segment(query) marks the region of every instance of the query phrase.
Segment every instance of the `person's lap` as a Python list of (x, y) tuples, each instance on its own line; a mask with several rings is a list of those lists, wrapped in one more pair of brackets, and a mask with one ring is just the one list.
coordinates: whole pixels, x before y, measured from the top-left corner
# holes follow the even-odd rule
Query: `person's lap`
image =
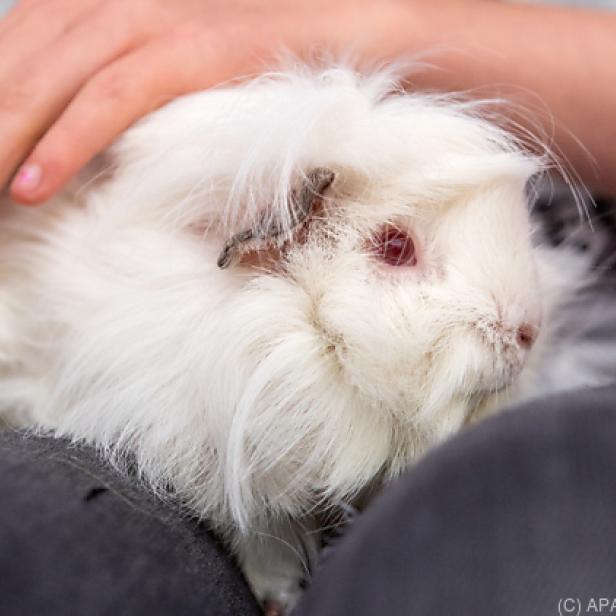
[(222, 546), (205, 528), (168, 503), (163, 502), (133, 481), (103, 464), (92, 451), (72, 446), (65, 441), (48, 438), (25, 437), (18, 433), (5, 431), (0, 434), (0, 614), (4, 616), (82, 616), (157, 615), (190, 616), (194, 615), (241, 616), (258, 615), (260, 611), (239, 571)]
[[(616, 571), (616, 481), (612, 478), (616, 467), (616, 387), (564, 395), (529, 405), (478, 425), (436, 449), (386, 492), (361, 516), (317, 574), (296, 615), (305, 616), (466, 614), (507, 616), (559, 614), (559, 600), (574, 599), (583, 602), (609, 598)], [(0, 479), (3, 496), (0, 511), (0, 613), (6, 616), (29, 614), (221, 614), (230, 616), (260, 613), (232, 559), (204, 528), (102, 463), (88, 450), (71, 447), (64, 441), (25, 437), (13, 432), (0, 433)]]

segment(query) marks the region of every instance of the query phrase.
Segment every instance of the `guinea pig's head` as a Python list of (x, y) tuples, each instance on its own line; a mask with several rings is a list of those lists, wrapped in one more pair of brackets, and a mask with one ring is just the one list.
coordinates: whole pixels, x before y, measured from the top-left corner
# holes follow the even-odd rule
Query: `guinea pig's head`
[[(252, 459), (267, 460), (267, 469), (285, 459), (288, 476), (279, 485), (303, 483), (316, 493), (351, 493), (379, 474), (396, 473), (428, 445), (459, 429), (477, 409), (504, 394), (522, 371), (541, 327), (541, 304), (532, 245), (526, 185), (540, 162), (522, 151), (507, 134), (465, 109), (423, 96), (404, 96), (353, 106), (342, 95), (325, 112), (310, 119), (301, 144), (295, 146), (296, 159), (277, 166), (289, 174), (275, 184), (274, 196), (246, 230), (236, 227), (219, 257), (219, 265), (228, 266), (236, 249), (241, 255), (230, 269), (240, 272), (248, 290), (240, 300), (242, 323), (251, 322), (252, 334), (236, 334), (237, 345), (245, 345), (258, 370), (241, 375), (247, 386), (241, 402), (242, 434), (229, 459), (237, 459), (248, 438)], [(246, 195), (276, 176), (275, 167), (247, 185)], [(279, 153), (264, 138), (259, 161)]]
[[(281, 275), (287, 276), (312, 299), (311, 322), (326, 351), (346, 382), (368, 400), (380, 405), (404, 424), (425, 424), (439, 437), (458, 429), (477, 407), (506, 391), (522, 370), (541, 327), (541, 306), (532, 245), (524, 173), (507, 175), (502, 168), (495, 175), (476, 184), (427, 178), (424, 183), (412, 173), (401, 171), (388, 176), (367, 178), (339, 171), (319, 212), (308, 223), (307, 237), (286, 247)], [(515, 166), (515, 158), (499, 162)], [(482, 162), (470, 160), (459, 164), (476, 165)]]
[[(238, 265), (285, 282), (281, 306), (287, 301), (289, 287), (301, 294), (301, 327), (314, 338), (312, 361), (321, 363), (318, 371), (305, 364), (300, 377), (294, 377), (297, 385), (319, 371), (338, 388), (353, 392), (350, 414), (357, 425), (366, 422), (366, 442), (379, 440), (378, 430), (387, 431), (389, 454), (404, 457), (402, 465), (428, 444), (458, 430), (477, 408), (502, 395), (522, 371), (541, 327), (541, 308), (531, 236), (526, 185), (537, 166), (523, 153), (485, 141), (481, 144), (450, 138), (437, 147), (426, 140), (426, 154), (422, 161), (404, 137), (379, 149), (382, 155), (376, 166), (359, 168), (330, 161), (306, 169), (296, 180), (290, 203), (296, 214), (287, 215), (285, 224), (270, 215), (250, 237), (270, 234), (277, 240), (247, 249)], [(311, 405), (313, 417), (322, 413), (323, 431), (348, 431), (328, 418), (346, 413), (331, 387), (322, 387), (323, 395), (339, 406), (323, 412), (321, 403)], [(280, 233), (290, 223), (297, 225), (294, 233)], [(313, 194), (313, 202), (307, 205), (305, 196)], [(283, 368), (292, 373), (291, 361)], [(463, 129), (469, 122), (459, 118)]]

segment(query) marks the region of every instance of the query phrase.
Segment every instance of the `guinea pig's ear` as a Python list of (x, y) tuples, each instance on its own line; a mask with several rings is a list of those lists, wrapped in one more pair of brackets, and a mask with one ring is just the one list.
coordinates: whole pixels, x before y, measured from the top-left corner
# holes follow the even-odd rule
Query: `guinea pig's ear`
[(313, 214), (317, 205), (321, 200), (325, 192), (331, 185), (335, 178), (335, 173), (327, 168), (316, 168), (306, 174), (300, 190), (289, 198), (289, 211), (284, 220), (280, 217), (271, 216), (271, 213), (265, 212), (255, 226), (235, 234), (224, 246), (217, 260), (218, 267), (222, 269), (227, 267), (243, 252), (259, 248), (262, 243), (277, 239), (285, 235), (289, 235), (295, 230), (306, 223)]

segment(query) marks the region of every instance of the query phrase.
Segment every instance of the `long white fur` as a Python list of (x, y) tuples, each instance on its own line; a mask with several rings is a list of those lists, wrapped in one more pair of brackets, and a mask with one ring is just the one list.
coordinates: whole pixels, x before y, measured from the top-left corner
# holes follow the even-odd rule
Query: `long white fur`
[[(157, 111), (131, 129), (110, 149), (111, 177), (91, 178), (85, 188), (69, 191), (34, 212), (3, 203), (0, 219), (0, 412), (17, 425), (34, 427), (97, 445), (111, 460), (133, 455), (141, 473), (156, 489), (171, 485), (186, 505), (235, 539), (249, 577), (259, 594), (277, 593), (291, 601), (299, 567), (282, 586), (275, 580), (289, 554), (267, 544), (267, 533), (288, 543), (292, 521), (308, 519), (318, 507), (349, 499), (374, 482), (396, 475), (431, 445), (464, 426), (477, 403), (514, 380), (527, 357), (511, 337), (523, 322), (539, 325), (551, 308), (541, 300), (524, 185), (543, 163), (520, 149), (513, 138), (481, 117), (481, 107), (445, 97), (399, 93), (389, 72), (362, 76), (341, 67), (318, 71), (302, 68), (263, 77), (245, 85), (186, 96)], [(308, 243), (290, 247), (284, 266), (274, 271), (238, 266), (222, 271), (216, 268), (217, 254), (232, 234), (255, 223), (263, 213), (285, 219), (290, 196), (314, 167), (327, 167), (337, 175)], [(369, 249), (369, 240), (388, 221), (405, 228), (414, 236), (420, 260), (415, 268), (392, 268), (377, 262)]]

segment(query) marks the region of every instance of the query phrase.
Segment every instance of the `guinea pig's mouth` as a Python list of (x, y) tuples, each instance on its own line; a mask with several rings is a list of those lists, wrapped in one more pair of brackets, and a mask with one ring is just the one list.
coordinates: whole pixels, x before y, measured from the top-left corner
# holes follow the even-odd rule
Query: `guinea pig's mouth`
[(525, 363), (526, 362), (518, 358), (500, 357), (495, 359), (492, 366), (482, 372), (479, 376), (477, 384), (473, 390), (473, 394), (487, 396), (498, 394), (503, 392), (513, 385), (523, 370)]

